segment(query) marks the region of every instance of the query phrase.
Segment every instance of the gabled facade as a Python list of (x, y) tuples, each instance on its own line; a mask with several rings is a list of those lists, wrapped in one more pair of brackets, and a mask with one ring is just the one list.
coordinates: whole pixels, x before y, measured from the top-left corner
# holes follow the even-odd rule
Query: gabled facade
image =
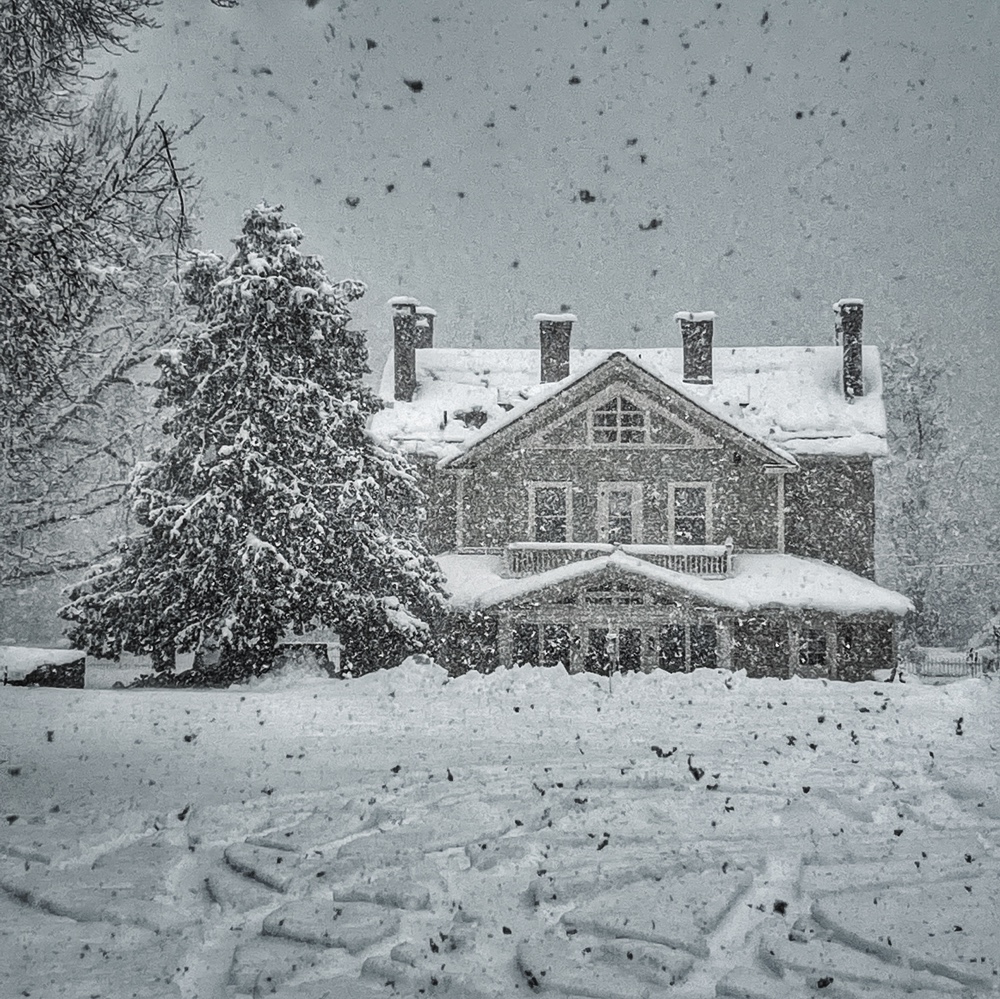
[(682, 347), (623, 351), (571, 350), (572, 315), (539, 315), (540, 351), (433, 349), (433, 315), (411, 299), (393, 299), (395, 345), (381, 388), (390, 405), (372, 423), (376, 437), (415, 456), (428, 497), (427, 539), (454, 589), (450, 634), (440, 650), (456, 669), (529, 663), (606, 672), (619, 669), (745, 668), (749, 673), (859, 679), (895, 661), (894, 621), (909, 609), (908, 600), (874, 584), (874, 460), (886, 453), (878, 351), (861, 345), (862, 302), (838, 302), (836, 347), (717, 348), (712, 313), (678, 313)]

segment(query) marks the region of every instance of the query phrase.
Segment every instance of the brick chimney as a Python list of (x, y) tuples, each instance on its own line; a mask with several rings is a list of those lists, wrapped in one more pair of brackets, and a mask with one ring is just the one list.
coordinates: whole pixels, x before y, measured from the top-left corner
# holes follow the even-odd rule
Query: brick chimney
[(534, 320), (539, 323), (540, 335), (540, 382), (545, 383), (560, 381), (569, 375), (569, 357), (571, 330), (577, 316), (569, 313), (553, 314), (539, 314), (534, 315)]
[(404, 296), (396, 296), (388, 301), (392, 312), (394, 339), (394, 400), (411, 402), (416, 386), (416, 375), (415, 352), (418, 338), (416, 310), (419, 303), (416, 299)]
[(683, 349), (683, 380), (690, 383), (701, 384), (712, 384), (713, 370), (712, 343), (716, 313), (709, 311), (704, 312), (677, 312), (674, 317), (680, 324)]
[(424, 349), (433, 347), (434, 320), (437, 314), (433, 308), (419, 305), (416, 309), (416, 339), (415, 348)]
[(842, 370), (843, 374), (843, 389), (846, 398), (850, 400), (864, 395), (862, 345), (863, 300), (854, 298), (845, 298), (834, 304), (835, 317), (836, 342), (842, 346), (843, 352)]

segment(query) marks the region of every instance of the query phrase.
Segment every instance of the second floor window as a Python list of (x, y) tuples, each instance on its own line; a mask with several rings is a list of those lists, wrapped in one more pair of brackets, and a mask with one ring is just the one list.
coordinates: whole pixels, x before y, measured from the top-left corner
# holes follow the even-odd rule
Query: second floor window
[(598, 485), (598, 541), (614, 544), (632, 544), (640, 542), (642, 537), (642, 484), (634, 482), (605, 482)]
[(563, 484), (537, 484), (531, 490), (531, 510), (533, 522), (533, 540), (540, 542), (564, 542), (568, 540), (569, 507), (569, 487)]
[(673, 514), (673, 543), (683, 545), (706, 544), (708, 539), (708, 491), (706, 486), (697, 485), (683, 486), (678, 485), (672, 488)]
[(646, 416), (643, 410), (624, 397), (617, 397), (606, 404), (594, 410), (592, 414), (593, 426), (593, 439), (595, 444), (641, 444), (646, 442)]

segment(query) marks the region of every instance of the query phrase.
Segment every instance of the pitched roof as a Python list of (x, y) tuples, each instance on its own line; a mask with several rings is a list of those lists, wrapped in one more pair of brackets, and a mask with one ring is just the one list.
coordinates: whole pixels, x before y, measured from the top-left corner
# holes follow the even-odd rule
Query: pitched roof
[(380, 440), (389, 441), (413, 453), (446, 459), (454, 457), (579, 380), (615, 353), (619, 353), (696, 405), (770, 447), (791, 455), (884, 456), (888, 451), (878, 348), (863, 347), (865, 396), (848, 401), (841, 388), (841, 348), (836, 346), (778, 347), (716, 347), (713, 353), (713, 384), (697, 385), (682, 381), (682, 348), (656, 348), (625, 350), (570, 350), (570, 375), (559, 383), (539, 384), (539, 351), (526, 349), (435, 348), (416, 351), (417, 387), (412, 402), (392, 402), (394, 357), (390, 351), (380, 390), (389, 407), (374, 417), (371, 430)]
[(504, 564), (499, 556), (455, 554), (437, 556), (451, 594), (451, 605), (457, 609), (481, 610), (526, 597), (548, 588), (598, 575), (609, 569), (688, 594), (692, 598), (716, 607), (745, 612), (769, 608), (823, 612), (848, 615), (882, 613), (901, 617), (914, 609), (908, 598), (849, 571), (818, 560), (784, 554), (735, 554), (732, 572), (727, 578), (708, 579), (664, 568), (617, 551), (612, 555), (578, 561), (527, 577), (505, 578), (500, 575)]

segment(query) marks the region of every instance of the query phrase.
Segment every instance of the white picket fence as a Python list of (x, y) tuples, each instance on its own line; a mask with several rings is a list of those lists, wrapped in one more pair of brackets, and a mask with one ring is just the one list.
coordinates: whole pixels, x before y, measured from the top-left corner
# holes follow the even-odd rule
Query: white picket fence
[(983, 676), (983, 664), (977, 659), (971, 659), (957, 652), (954, 656), (931, 655), (921, 662), (911, 662), (906, 664), (906, 669), (917, 676), (949, 678), (978, 677)]

